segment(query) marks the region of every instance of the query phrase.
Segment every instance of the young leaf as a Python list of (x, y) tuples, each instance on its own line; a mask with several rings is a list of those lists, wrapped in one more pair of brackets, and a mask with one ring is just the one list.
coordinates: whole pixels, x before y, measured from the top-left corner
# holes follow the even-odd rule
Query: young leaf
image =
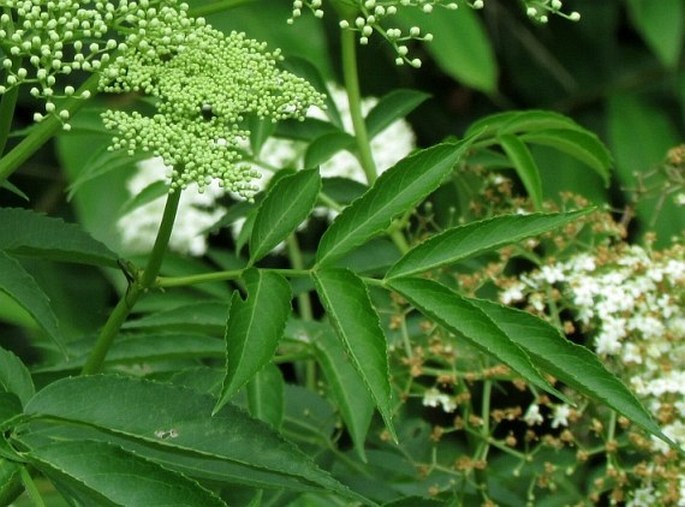
[(313, 274), (317, 292), (327, 312), (329, 318), (352, 362), (370, 393), (393, 438), (396, 438), (391, 416), (391, 391), (386, 340), (377, 315), (373, 307), (364, 283), (352, 271), (339, 269), (320, 270)]
[(533, 364), (525, 351), (507, 336), (489, 316), (469, 300), (445, 286), (430, 280), (415, 278), (399, 278), (388, 281), (387, 286), (402, 295), (424, 314), (453, 333), (461, 335), (475, 346), (503, 362), (533, 384), (562, 399), (567, 399), (548, 383)]
[(280, 180), (271, 188), (258, 210), (255, 218), (250, 239), (251, 264), (253, 264), (267, 254), (301, 224), (307, 217), (315, 205), (321, 186), (321, 179), (317, 170), (305, 170)]
[[(360, 498), (316, 466), (307, 456), (281, 437), (265, 423), (252, 418), (236, 407), (228, 405), (212, 416), (215, 399), (188, 388), (125, 377), (99, 375), (63, 379), (50, 384), (34, 396), (25, 407), (24, 414), (32, 416), (87, 426), (129, 439), (176, 455), (185, 467), (205, 467), (220, 469), (225, 465), (238, 465), (248, 482), (251, 469), (258, 476), (265, 471), (285, 479), (294, 478), (354, 499)], [(174, 468), (174, 458), (167, 455), (166, 465)], [(227, 480), (219, 476), (214, 476), (218, 480)]]
[(214, 412), (218, 410), (271, 359), (277, 347), (290, 311), (291, 288), (287, 281), (278, 274), (266, 271), (251, 269), (244, 273), (244, 279), (248, 296), (243, 301), (237, 292), (233, 296), (225, 334), (226, 348), (226, 376), (223, 383), (221, 395), (216, 405)]
[(566, 339), (554, 326), (526, 312), (485, 300), (469, 299), (469, 302), (481, 310), (505, 332), (510, 339), (524, 349), (542, 369), (582, 394), (599, 400), (658, 437), (666, 439), (654, 420), (628, 388), (602, 365), (596, 355), (589, 350)]
[(518, 137), (510, 134), (503, 134), (497, 137), (500, 144), (513, 164), (515, 169), (535, 207), (538, 211), (542, 206), (542, 184), (539, 169), (528, 148)]
[(33, 382), (29, 371), (19, 358), (11, 352), (0, 347), (0, 390), (15, 394), (24, 405), (35, 391)]
[(283, 420), (284, 410), (284, 380), (278, 367), (272, 363), (268, 363), (259, 371), (246, 386), (249, 410), (252, 416), (268, 423), (275, 428), (279, 429)]
[(562, 129), (551, 129), (542, 131), (520, 135), (520, 140), (530, 143), (549, 146), (570, 155), (594, 170), (603, 180), (605, 185), (609, 185), (612, 162), (611, 155), (608, 150), (596, 135), (584, 130)]
[(359, 374), (352, 364), (348, 355), (341, 343), (329, 327), (318, 323), (307, 323), (316, 325), (316, 330), (308, 326), (307, 330), (311, 333), (311, 341), (314, 346), (317, 359), (322, 369), (340, 413), (354, 444), (357, 453), (362, 461), (366, 462), (364, 446), (374, 409), (374, 403)]
[(454, 144), (443, 144), (419, 151), (405, 158), (378, 178), (373, 187), (343, 211), (326, 231), (320, 241), (317, 252), (317, 265), (330, 264), (351, 250), (384, 231), (398, 215), (410, 209), (438, 187), (442, 181), (452, 170), (454, 165), (470, 146), (470, 139)]
[[(43, 329), (59, 348), (64, 353), (63, 339), (59, 329), (57, 319), (51, 308), (49, 299), (30, 274), (26, 272), (20, 263), (0, 250), (0, 289), (13, 299), (31, 315), (39, 326)], [(0, 220), (0, 230), (3, 224)]]
[(451, 228), (420, 243), (404, 255), (387, 273), (386, 279), (413, 275), (454, 263), (463, 259), (489, 251), (551, 230), (573, 221), (589, 212), (590, 209), (565, 213), (535, 213), (527, 215), (503, 215)]
[(60, 219), (47, 217), (29, 210), (16, 208), (0, 208), (0, 249), (14, 254), (35, 256), (52, 260), (113, 267), (118, 267), (116, 254), (82, 230), (76, 224), (67, 224)]
[(183, 506), (191, 505), (214, 506), (226, 506), (223, 501), (197, 483), (178, 473), (164, 468), (157, 464), (108, 443), (92, 441), (73, 441), (69, 442), (55, 442), (48, 446), (33, 449), (25, 454), (30, 463), (49, 477), (54, 477), (59, 482), (67, 482), (73, 495), (75, 492), (85, 505), (110, 505)]
[(403, 118), (431, 96), (425, 93), (414, 90), (402, 89), (396, 89), (381, 98), (374, 108), (370, 111), (365, 119), (368, 135), (373, 138), (396, 121)]
[(165, 181), (155, 181), (147, 186), (122, 205), (119, 211), (119, 216), (123, 216), (159, 198), (168, 194), (169, 190), (169, 184)]

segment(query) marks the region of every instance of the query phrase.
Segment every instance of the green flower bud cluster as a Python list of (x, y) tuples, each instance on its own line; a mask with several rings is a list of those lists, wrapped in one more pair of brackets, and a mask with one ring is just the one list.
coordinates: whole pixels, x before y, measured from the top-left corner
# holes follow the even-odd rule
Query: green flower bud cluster
[[(433, 38), (433, 34), (425, 32), (418, 26), (413, 26), (407, 30), (392, 24), (392, 17), (405, 7), (419, 7), (424, 13), (431, 14), (437, 6), (455, 11), (462, 3), (474, 9), (482, 9), (485, 4), (483, 0), (409, 0), (327, 0), (333, 3), (338, 2), (345, 6), (345, 12), (357, 12), (353, 16), (341, 20), (339, 24), (342, 29), (359, 32), (359, 44), (364, 45), (368, 44), (370, 38), (375, 32), (391, 44), (396, 54), (395, 63), (399, 65), (408, 64), (416, 68), (421, 67), (421, 59), (410, 57), (407, 43), (411, 41), (423, 41), (430, 42)], [(576, 12), (566, 14), (561, 11), (562, 5), (561, 0), (521, 0), (529, 17), (543, 23), (548, 22), (548, 14), (556, 14), (573, 21), (580, 20), (580, 14)], [(287, 21), (291, 24), (307, 9), (320, 19), (324, 15), (323, 0), (293, 0), (292, 16)]]
[(573, 11), (569, 14), (562, 12), (563, 4), (562, 0), (525, 0), (526, 8), (526, 14), (532, 19), (541, 23), (547, 23), (549, 19), (549, 15), (557, 15), (575, 22), (579, 21), (581, 16), (579, 12)]
[[(342, 29), (358, 32), (360, 45), (367, 45), (372, 34), (377, 33), (391, 45), (397, 55), (395, 61), (397, 65), (408, 64), (416, 68), (421, 67), (421, 60), (417, 58), (410, 58), (407, 43), (411, 41), (431, 41), (433, 37), (432, 33), (423, 32), (420, 27), (414, 26), (407, 30), (392, 24), (392, 18), (402, 7), (417, 7), (426, 13), (432, 13), (435, 7), (441, 7), (453, 10), (458, 9), (458, 4), (453, 0), (350, 0), (347, 4), (354, 4), (352, 11), (356, 11), (356, 15), (349, 19), (342, 19), (339, 24)], [(288, 19), (288, 23), (292, 24), (296, 18), (301, 17), (304, 8), (311, 10), (316, 17), (323, 17), (322, 0), (293, 0), (292, 17)], [(472, 6), (478, 8), (478, 3), (482, 4), (482, 0), (477, 0), (468, 3)]]
[(124, 46), (101, 75), (100, 88), (107, 92), (138, 92), (154, 97), (157, 112), (149, 117), (136, 112), (110, 111), (103, 114), (105, 126), (118, 132), (113, 140), (112, 149), (126, 149), (131, 153), (141, 150), (163, 158), (165, 164), (174, 168), (171, 178), (171, 189), (184, 188), (191, 182), (196, 182), (201, 190), (215, 178), (228, 190), (249, 198), (258, 188), (250, 183), (259, 174), (242, 162), (242, 148), (250, 134), (243, 126), (248, 115), (277, 121), (288, 118), (303, 119), (310, 105), (322, 106), (324, 97), (303, 79), (279, 69), (277, 64), (282, 58), (279, 51), (268, 52), (264, 44), (247, 38), (241, 33), (224, 34), (208, 25), (201, 19), (188, 16), (186, 6), (167, 3), (138, 15), (137, 28), (127, 35)]
[(125, 0), (116, 5), (110, 2), (84, 0), (80, 2), (76, 0), (0, 0), (0, 6), (4, 12), (0, 17), (0, 46), (3, 54), (0, 71), (0, 95), (15, 87), (23, 85), (30, 86), (30, 94), (44, 103), (44, 111), (35, 113), (34, 118), (38, 121), (49, 115), (55, 115), (68, 130), (69, 111), (58, 108), (59, 99), (73, 97), (87, 99), (89, 94), (76, 96), (74, 87), (58, 83), (59, 78), (70, 74), (74, 71), (94, 72), (105, 66), (109, 60), (111, 52), (119, 46), (118, 41), (108, 37), (112, 27), (125, 16), (129, 6)]

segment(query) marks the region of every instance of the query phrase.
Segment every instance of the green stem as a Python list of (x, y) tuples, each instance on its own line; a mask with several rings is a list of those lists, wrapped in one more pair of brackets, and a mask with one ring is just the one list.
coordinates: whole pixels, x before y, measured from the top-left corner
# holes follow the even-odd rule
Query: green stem
[(96, 374), (101, 370), (106, 356), (116, 336), (141, 294), (148, 290), (155, 282), (161, 266), (162, 260), (168, 244), (179, 203), (181, 190), (168, 194), (162, 219), (153, 248), (146, 267), (140, 279), (131, 284), (126, 292), (119, 301), (110, 315), (101, 332), (81, 372), (82, 375)]
[(173, 192), (168, 194), (164, 210), (162, 219), (152, 251), (148, 260), (148, 263), (142, 276), (140, 282), (143, 288), (148, 289), (153, 285), (159, 273), (163, 259), (172, 231), (181, 196), (182, 191), (178, 189)]
[(37, 507), (45, 507), (45, 504), (36, 485), (31, 476), (30, 473), (26, 467), (20, 467), (20, 475), (25, 488), (27, 494), (33, 503)]
[(487, 457), (490, 441), (490, 405), (492, 390), (492, 380), (487, 380), (483, 382), (481, 415), (482, 423), (481, 429), (482, 441), (479, 451), (476, 454), (476, 459), (484, 459)]
[[(221, 271), (196, 275), (177, 277), (158, 277), (155, 283), (155, 287), (164, 288), (181, 287), (204, 283), (219, 281), (237, 280), (242, 276), (244, 269), (235, 270)], [(276, 273), (289, 278), (304, 277), (310, 277), (311, 271), (307, 269), (301, 269), (261, 268), (261, 270)]]
[[(349, 30), (342, 30), (341, 34), (343, 78), (347, 93), (351, 116), (360, 163), (370, 186), (377, 180), (378, 173), (371, 149), (370, 140), (362, 112), (362, 102), (357, 65), (356, 46), (356, 32)], [(410, 248), (401, 231), (394, 229), (388, 233), (399, 250), (404, 255)]]
[[(6, 155), (0, 159), (0, 185), (43, 145), (58, 132), (62, 129), (63, 124), (56, 116), (50, 115), (44, 119), (15, 147)], [(74, 95), (60, 104), (60, 108), (69, 111), (71, 117), (85, 104), (86, 100), (79, 98), (84, 92), (88, 91), (92, 95), (96, 93), (99, 79), (99, 74), (93, 74), (87, 79)]]
[(350, 111), (360, 162), (370, 186), (377, 179), (377, 170), (371, 150), (369, 138), (362, 111), (362, 103), (357, 66), (356, 47), (356, 33), (350, 30), (342, 30), (341, 33), (343, 77), (350, 107)]
[[(300, 271), (304, 270), (304, 262), (299, 244), (295, 235), (291, 234), (287, 239), (288, 254), (292, 265), (295, 270)], [(308, 293), (304, 292), (298, 295), (297, 297), (301, 318), (306, 321), (310, 321), (313, 320), (313, 312), (310, 298)]]
[[(294, 233), (287, 238), (288, 254), (293, 268), (300, 271), (304, 269), (304, 262), (299, 244)], [(311, 300), (308, 292), (301, 292), (297, 297), (299, 312), (303, 321), (312, 321), (314, 318)], [(310, 359), (305, 362), (305, 385), (312, 390), (316, 390), (317, 376), (316, 361)]]
[(101, 331), (97, 341), (81, 371), (81, 375), (88, 375), (98, 373), (101, 369), (108, 351), (119, 331), (139, 297), (142, 291), (142, 287), (137, 283), (133, 283), (128, 289), (118, 302)]
[(332, 198), (323, 192), (320, 192), (318, 198), (321, 203), (333, 210), (339, 212), (343, 210), (343, 206), (336, 201)]

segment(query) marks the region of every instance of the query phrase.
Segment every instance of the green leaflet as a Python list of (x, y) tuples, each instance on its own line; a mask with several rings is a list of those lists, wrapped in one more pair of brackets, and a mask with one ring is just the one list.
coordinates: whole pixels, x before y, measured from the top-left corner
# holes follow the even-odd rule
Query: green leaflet
[(4, 429), (12, 424), (10, 421), (14, 419), (14, 417), (22, 413), (22, 403), (16, 394), (8, 392), (0, 391), (0, 428)]
[(542, 131), (524, 134), (519, 137), (524, 142), (552, 147), (571, 156), (592, 169), (601, 177), (607, 187), (610, 181), (610, 172), (613, 162), (609, 151), (595, 134), (588, 131), (571, 129), (549, 129)]
[(192, 303), (176, 308), (167, 309), (147, 315), (138, 319), (127, 321), (121, 329), (140, 330), (155, 330), (166, 329), (176, 331), (185, 331), (197, 333), (205, 333), (221, 335), (225, 327), (226, 311), (226, 304), (212, 301), (201, 301), (196, 303)]
[(439, 323), (451, 332), (461, 335), (475, 346), (508, 365), (520, 375), (538, 387), (564, 400), (567, 398), (551, 386), (544, 378), (533, 364), (525, 350), (516, 343), (483, 311), (469, 300), (445, 286), (430, 280), (415, 278), (396, 278), (387, 282), (387, 286), (408, 299), (418, 309), (427, 316)]
[(657, 56), (665, 67), (676, 68), (683, 49), (683, 39), (685, 35), (685, 4), (680, 0), (661, 0), (657, 2), (649, 0), (628, 0), (627, 5), (632, 22), (644, 38), (647, 44)]
[[(262, 472), (270, 472), (286, 479), (293, 478), (315, 486), (333, 491), (345, 497), (360, 498), (321, 470), (300, 451), (273, 431), (268, 425), (250, 417), (238, 408), (228, 405), (212, 416), (216, 400), (212, 397), (187, 388), (138, 379), (104, 375), (62, 379), (49, 385), (34, 396), (25, 407), (25, 415), (93, 427), (169, 453), (178, 454), (181, 464), (194, 461), (199, 468), (209, 459), (209, 467), (221, 468), (222, 464), (235, 465), (244, 470), (254, 470), (257, 476)], [(168, 460), (167, 465), (174, 468), (174, 458)], [(18, 428), (20, 439), (23, 428)]]
[(20, 467), (16, 462), (7, 460), (1, 457), (0, 458), (0, 505), (10, 505), (23, 490), (19, 473)]
[(237, 291), (233, 296), (225, 334), (226, 350), (226, 376), (223, 382), (222, 391), (215, 408), (215, 413), (246, 383), (266, 364), (270, 361), (277, 347), (291, 309), (290, 303), (291, 291), (289, 283), (280, 275), (270, 272), (254, 269), (250, 269), (243, 275), (248, 295), (246, 300), (242, 300)]
[(352, 151), (355, 147), (355, 138), (346, 132), (339, 132), (335, 132), (327, 133), (317, 138), (310, 143), (305, 153), (304, 160), (304, 168), (313, 168), (327, 161), (340, 151), (348, 149)]
[(516, 136), (509, 134), (502, 134), (498, 136), (498, 140), (504, 151), (512, 163), (527, 192), (533, 203), (536, 210), (540, 210), (542, 206), (542, 184), (540, 176), (540, 171), (528, 147)]
[[(182, 359), (223, 358), (225, 354), (225, 343), (217, 337), (186, 332), (187, 333), (149, 333), (137, 335), (119, 335), (108, 352), (105, 364), (131, 364), (145, 362), (156, 362)], [(32, 371), (36, 373), (59, 372), (75, 370), (80, 370), (84, 364), (93, 342), (89, 340), (84, 342), (70, 343), (67, 347), (71, 359), (65, 362), (44, 366), (34, 367)]]
[(33, 382), (29, 371), (19, 358), (11, 352), (0, 347), (0, 390), (15, 394), (24, 405), (35, 391)]
[(420, 91), (405, 89), (396, 89), (383, 96), (376, 105), (368, 114), (365, 120), (369, 136), (373, 138), (396, 121), (403, 118), (431, 96)]
[(536, 363), (544, 370), (579, 392), (588, 396), (599, 400), (658, 437), (668, 441), (650, 415), (628, 388), (602, 365), (597, 356), (587, 349), (569, 341), (552, 325), (526, 312), (501, 305), (487, 300), (469, 299), (469, 302), (479, 308), (503, 330), (511, 340), (527, 351)]
[(0, 250), (0, 290), (6, 293), (27, 311), (60, 349), (64, 353), (63, 339), (59, 329), (57, 319), (50, 306), (49, 299), (31, 276), (24, 269), (20, 263)]
[(283, 420), (284, 412), (284, 380), (278, 367), (272, 363), (267, 363), (247, 384), (246, 389), (249, 409), (252, 416), (268, 423), (275, 428), (279, 429)]
[(397, 438), (392, 424), (391, 393), (386, 340), (377, 315), (370, 300), (366, 287), (360, 278), (350, 271), (341, 269), (330, 269), (314, 272), (314, 279), (317, 292), (327, 312), (329, 318), (352, 362), (370, 393), (393, 438)]
[(527, 111), (512, 111), (494, 114), (478, 120), (471, 124), (465, 135), (467, 137), (474, 135), (479, 134), (483, 137), (495, 137), (498, 133), (511, 134), (515, 134), (525, 132), (534, 132), (552, 129), (566, 129), (585, 130), (571, 119), (558, 113), (540, 110), (529, 110)]
[(325, 324), (316, 322), (290, 321), (288, 327), (289, 332), (297, 334), (304, 333), (313, 345), (316, 356), (326, 378), (332, 395), (354, 444), (357, 453), (362, 461), (366, 462), (364, 444), (374, 410), (374, 402), (358, 372), (353, 365), (345, 349), (332, 328)]
[(306, 170), (281, 179), (271, 188), (258, 209), (252, 229), (250, 240), (250, 263), (253, 264), (266, 255), (280, 242), (296, 229), (307, 217), (315, 205), (319, 193), (321, 189), (321, 179), (317, 170)]
[(110, 444), (96, 441), (71, 441), (69, 442), (56, 442), (44, 447), (33, 449), (27, 453), (27, 457), (35, 467), (65, 486), (86, 505), (116, 505), (175, 506), (200, 505), (210, 507), (226, 506), (222, 500), (195, 482), (176, 472), (166, 469), (155, 463)]
[(489, 251), (554, 229), (570, 222), (586, 214), (592, 210), (582, 210), (568, 213), (535, 213), (527, 215), (503, 215), (451, 228), (424, 241), (407, 252), (387, 273), (386, 279), (414, 275), (454, 263), (463, 259)]
[(610, 153), (596, 135), (580, 126), (571, 119), (557, 113), (536, 110), (532, 111), (515, 111), (495, 114), (477, 121), (468, 129), (466, 136), (480, 133), (482, 140), (479, 145), (487, 147), (495, 143), (499, 143), (513, 164), (526, 189), (538, 208), (542, 198), (542, 187), (537, 164), (528, 148), (527, 143), (548, 146), (567, 154), (589, 167), (603, 179), (605, 186), (609, 184), (612, 161)]
[(452, 170), (454, 165), (470, 145), (470, 139), (455, 144), (441, 144), (412, 154), (381, 175), (370, 189), (341, 213), (323, 235), (318, 246), (316, 259), (319, 266), (329, 264), (388, 228), (394, 218), (410, 209), (438, 187), (443, 180)]
[(169, 184), (165, 181), (156, 181), (146, 186), (146, 187), (123, 204), (119, 211), (119, 216), (123, 216), (130, 213), (136, 209), (152, 202), (161, 197), (166, 196), (169, 192)]
[(0, 249), (14, 254), (35, 256), (51, 260), (114, 267), (118, 267), (117, 260), (117, 255), (74, 224), (67, 224), (60, 219), (48, 217), (28, 210), (15, 208), (0, 208)]

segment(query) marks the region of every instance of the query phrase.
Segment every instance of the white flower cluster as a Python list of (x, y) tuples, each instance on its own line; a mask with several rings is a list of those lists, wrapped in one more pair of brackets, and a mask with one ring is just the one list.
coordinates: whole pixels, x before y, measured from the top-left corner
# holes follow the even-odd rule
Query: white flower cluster
[[(174, 251), (195, 256), (202, 256), (207, 250), (206, 231), (219, 220), (225, 210), (216, 204), (216, 200), (224, 195), (224, 191), (216, 181), (205, 187), (201, 194), (196, 186), (192, 185), (185, 189), (181, 195), (177, 214), (169, 244), (169, 248)], [(162, 217), (166, 198), (160, 197), (152, 201), (136, 208), (119, 218), (117, 225), (124, 249), (130, 253), (140, 254), (149, 252), (153, 246)], [(165, 166), (161, 158), (157, 157), (138, 162), (138, 171), (127, 183), (127, 188), (132, 197), (138, 195), (151, 184), (161, 181), (168, 182), (171, 168)]]
[[(640, 246), (622, 244), (617, 247), (601, 247), (593, 254), (579, 254), (566, 261), (546, 266), (530, 274), (522, 276), (500, 293), (500, 299), (504, 304), (526, 301), (537, 311), (544, 312), (549, 290), (553, 286), (562, 292), (558, 307), (571, 309), (584, 329), (593, 335), (595, 349), (633, 389), (662, 424), (663, 432), (685, 449), (685, 245), (676, 245), (662, 252), (655, 252)], [(660, 493), (649, 484), (634, 491), (631, 505), (645, 505), (644, 499), (654, 496), (658, 501)], [(670, 448), (660, 440), (652, 438), (651, 449), (666, 454)], [(681, 459), (676, 465), (681, 485), (685, 485), (685, 461)], [(532, 412), (526, 416), (533, 422), (535, 416)], [(681, 493), (681, 505), (685, 505), (685, 495)]]

